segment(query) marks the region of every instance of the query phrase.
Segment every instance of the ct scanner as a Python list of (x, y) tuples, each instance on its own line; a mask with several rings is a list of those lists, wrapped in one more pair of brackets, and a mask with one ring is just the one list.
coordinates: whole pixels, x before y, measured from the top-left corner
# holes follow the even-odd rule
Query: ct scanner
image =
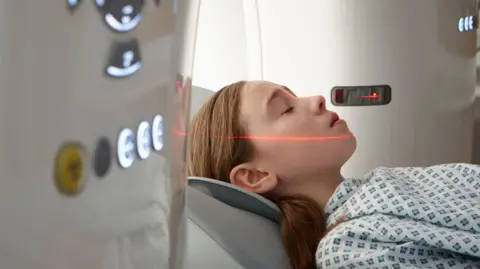
[[(0, 4), (0, 164), (0, 269), (178, 269), (182, 268), (277, 269), (289, 268), (279, 235), (279, 209), (266, 199), (212, 179), (190, 178), (186, 187), (185, 140), (187, 120), (212, 92), (233, 81), (243, 79), (266, 79), (287, 85), (300, 95), (324, 94), (332, 108), (348, 121), (359, 142), (358, 152), (345, 169), (346, 176), (355, 176), (379, 165), (419, 165), (470, 160), (472, 143), (473, 105), (475, 86), (475, 53), (477, 2), (473, 0), (411, 0), (395, 1), (373, 0), (300, 1), (282, 0), (107, 0), (21, 1), (7, 0)], [(361, 98), (378, 94), (379, 98)]]
[(162, 0), (67, 0), (26, 1), (8, 0), (0, 3), (0, 269), (143, 269), (184, 268), (185, 244), (185, 131), (187, 120), (198, 3), (190, 1)]

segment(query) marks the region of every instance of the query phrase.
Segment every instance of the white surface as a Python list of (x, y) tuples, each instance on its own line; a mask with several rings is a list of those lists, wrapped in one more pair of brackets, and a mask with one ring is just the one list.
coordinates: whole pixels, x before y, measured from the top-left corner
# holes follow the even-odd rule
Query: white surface
[(475, 100), (474, 106), (475, 114), (475, 122), (474, 131), (472, 159), (473, 163), (478, 164), (480, 164), (480, 94)]
[(200, 109), (204, 102), (205, 102), (216, 92), (206, 89), (197, 86), (193, 86), (192, 89), (192, 100), (190, 110), (190, 118), (192, 118)]
[(194, 60), (193, 85), (208, 89), (217, 90), (226, 85), (235, 81), (247, 79), (247, 56), (245, 32), (245, 22), (242, 10), (242, 0), (201, 0), (198, 26)]
[[(347, 121), (358, 140), (357, 152), (345, 167), (344, 172), (346, 176), (362, 175), (367, 171), (380, 165), (390, 166), (427, 165), (448, 162), (470, 162), (472, 154), (473, 99), (475, 88), (475, 32), (458, 32), (459, 17), (475, 14), (475, 0), (423, 0), (386, 1), (376, 0), (350, 1), (346, 0), (330, 1), (304, 0), (301, 4), (287, 0), (262, 0), (257, 3), (257, 17), (251, 0), (244, 0), (244, 10), (236, 7), (241, 1), (228, 1), (228, 10), (222, 0), (204, 0), (201, 8), (195, 64), (194, 84), (208, 89), (215, 90), (238, 79), (246, 78), (261, 78), (286, 85), (301, 96), (320, 94), (325, 96), (330, 105), (330, 90), (334, 86), (389, 84), (393, 90), (392, 102), (388, 106), (366, 107), (330, 107)], [(233, 57), (253, 58), (248, 56), (258, 52), (257, 46), (250, 45), (239, 48), (240, 44), (249, 44), (244, 38), (260, 33), (260, 37), (253, 40), (261, 44), (261, 68), (258, 62), (250, 60), (244, 63)], [(244, 21), (254, 22), (245, 24), (245, 34), (237, 33)], [(254, 74), (245, 73), (243, 65), (249, 70), (262, 70)], [(225, 25), (233, 25), (233, 30), (225, 35)], [(206, 17), (216, 20), (216, 24), (201, 19)], [(216, 40), (222, 40), (221, 48)], [(245, 52), (245, 48), (257, 52)]]
[[(163, 269), (180, 268), (183, 257), (184, 239), (176, 241), (177, 234), (184, 234), (183, 226), (177, 224), (184, 222), (183, 203), (171, 199), (176, 194), (182, 192), (179, 175), (184, 175), (184, 163), (172, 157), (180, 149), (173, 146), (178, 139), (172, 135), (175, 91), (174, 73), (179, 72), (185, 77), (190, 76), (192, 69), (192, 57), (183, 57), (182, 50), (188, 56), (193, 53), (193, 43), (182, 36), (194, 34), (197, 9), (184, 0), (178, 14), (183, 17), (185, 10), (190, 8), (189, 19), (184, 22), (178, 19), (177, 38), (173, 39), (176, 16), (173, 12), (173, 0), (161, 1), (161, 8), (155, 8), (152, 1), (147, 1), (143, 20), (133, 32), (122, 35), (113, 34), (102, 22), (99, 12), (92, 1), (84, 1), (74, 14), (70, 14), (64, 2), (54, 0), (42, 1), (23, 1), (9, 0), (0, 2), (0, 123), (0, 269), (149, 269), (154, 268)], [(136, 159), (129, 169), (120, 169), (115, 157), (118, 132), (123, 128), (135, 130), (142, 120), (151, 123), (157, 112), (165, 116), (165, 146), (160, 154), (152, 154), (145, 160)], [(75, 197), (66, 197), (58, 193), (53, 183), (53, 166), (56, 150), (66, 141), (80, 142), (86, 149), (86, 172), (88, 180), (84, 192)], [(143, 68), (132, 77), (125, 79), (108, 79), (102, 73), (112, 42), (138, 37), (143, 57)], [(108, 175), (101, 179), (96, 178), (92, 167), (96, 142), (102, 136), (107, 137), (112, 145), (112, 163)]]

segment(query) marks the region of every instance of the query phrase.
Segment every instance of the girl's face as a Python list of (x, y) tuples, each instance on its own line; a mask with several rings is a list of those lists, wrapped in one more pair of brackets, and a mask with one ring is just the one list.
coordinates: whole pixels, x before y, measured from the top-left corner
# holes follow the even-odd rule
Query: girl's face
[(304, 98), (297, 98), (288, 88), (270, 82), (262, 81), (253, 81), (247, 83), (242, 92), (241, 114), (240, 119), (255, 148), (255, 163), (264, 170), (274, 171), (279, 180), (288, 184), (304, 179), (321, 178), (321, 175), (333, 170), (339, 170), (355, 151), (356, 145), (355, 137), (351, 133), (345, 121), (341, 120), (337, 114), (325, 108), (325, 99), (321, 96), (315, 96)]

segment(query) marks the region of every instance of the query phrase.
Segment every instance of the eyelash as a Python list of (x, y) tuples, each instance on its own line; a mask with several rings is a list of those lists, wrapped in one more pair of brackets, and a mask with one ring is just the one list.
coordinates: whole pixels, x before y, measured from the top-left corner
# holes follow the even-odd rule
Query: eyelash
[(294, 107), (290, 107), (282, 113), (282, 115), (287, 114), (293, 112)]

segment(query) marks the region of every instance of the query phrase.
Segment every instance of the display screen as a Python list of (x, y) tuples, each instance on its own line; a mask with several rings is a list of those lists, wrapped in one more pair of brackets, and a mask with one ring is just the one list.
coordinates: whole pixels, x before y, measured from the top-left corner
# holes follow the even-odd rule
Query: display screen
[(372, 86), (356, 86), (334, 87), (331, 92), (331, 101), (333, 105), (338, 106), (373, 106), (386, 105), (390, 103), (392, 95), (391, 92), (391, 87), (387, 85), (376, 85)]

